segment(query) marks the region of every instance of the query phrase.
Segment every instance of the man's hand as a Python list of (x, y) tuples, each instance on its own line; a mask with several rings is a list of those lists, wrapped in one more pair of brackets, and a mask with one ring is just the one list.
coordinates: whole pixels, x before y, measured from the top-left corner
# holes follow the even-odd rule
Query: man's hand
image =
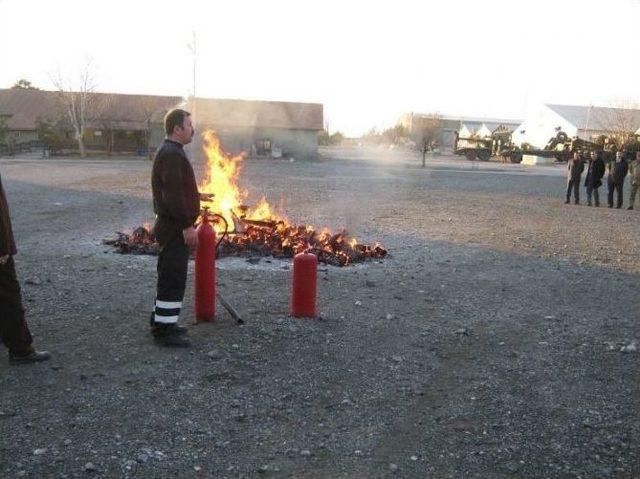
[(0, 265), (3, 265), (7, 263), (11, 255), (9, 254), (7, 254), (3, 256), (0, 256)]
[(197, 246), (198, 241), (197, 234), (195, 228), (193, 226), (183, 229), (183, 235), (184, 241), (186, 245), (192, 248)]
[(215, 195), (214, 193), (199, 193), (200, 201), (212, 201)]

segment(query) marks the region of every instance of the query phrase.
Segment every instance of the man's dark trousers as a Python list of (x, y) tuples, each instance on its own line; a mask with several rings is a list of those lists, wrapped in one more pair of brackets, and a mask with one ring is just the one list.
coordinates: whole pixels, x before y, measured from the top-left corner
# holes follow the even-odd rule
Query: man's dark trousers
[(173, 324), (177, 323), (181, 308), (186, 286), (189, 256), (189, 248), (184, 242), (183, 236), (176, 232), (159, 240), (161, 248), (158, 258), (157, 269), (158, 276), (154, 319), (156, 324)]
[(608, 181), (608, 203), (609, 207), (613, 207), (613, 203), (614, 191), (615, 190), (617, 194), (616, 208), (621, 208), (623, 203), (623, 187), (624, 183), (616, 183), (610, 179)]
[(598, 187), (587, 186), (586, 188), (587, 198), (588, 204), (591, 205), (592, 201), (592, 195), (595, 202), (595, 206), (599, 206), (599, 194)]
[(24, 317), (25, 313), (22, 303), (21, 292), (14, 264), (13, 257), (9, 257), (8, 261), (4, 264), (0, 265), (0, 338), (10, 351), (16, 353), (28, 353), (33, 351), (32, 346), (32, 338)]
[(579, 195), (580, 179), (579, 177), (576, 179), (569, 179), (567, 183), (566, 201), (568, 202), (570, 201), (571, 191), (573, 188), (574, 194), (574, 199), (576, 203), (579, 203)]

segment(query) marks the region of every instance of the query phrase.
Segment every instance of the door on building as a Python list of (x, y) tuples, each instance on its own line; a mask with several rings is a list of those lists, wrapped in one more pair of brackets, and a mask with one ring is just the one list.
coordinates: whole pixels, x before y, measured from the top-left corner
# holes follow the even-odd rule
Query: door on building
[(257, 156), (271, 156), (272, 148), (272, 143), (270, 139), (261, 139), (256, 141), (256, 150)]

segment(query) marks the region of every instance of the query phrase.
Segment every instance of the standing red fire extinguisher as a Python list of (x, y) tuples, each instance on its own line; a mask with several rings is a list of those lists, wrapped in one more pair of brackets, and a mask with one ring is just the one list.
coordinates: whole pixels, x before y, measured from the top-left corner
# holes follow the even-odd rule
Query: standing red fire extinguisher
[(208, 208), (204, 208), (201, 216), (202, 220), (197, 229), (198, 242), (195, 254), (195, 317), (197, 322), (211, 322), (215, 320), (216, 289), (216, 278), (215, 263), (217, 250), (216, 233), (214, 228), (213, 221), (217, 215), (210, 215)]
[(315, 254), (303, 252), (294, 256), (291, 304), (291, 315), (294, 317), (304, 317), (311, 318), (317, 316), (316, 302), (317, 288), (317, 272), (318, 260)]

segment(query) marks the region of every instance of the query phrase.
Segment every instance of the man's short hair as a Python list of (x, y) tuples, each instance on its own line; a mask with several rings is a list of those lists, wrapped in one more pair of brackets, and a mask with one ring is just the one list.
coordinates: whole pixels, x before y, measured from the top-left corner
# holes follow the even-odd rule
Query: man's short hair
[(175, 126), (183, 126), (185, 118), (191, 116), (191, 114), (185, 110), (176, 108), (168, 111), (164, 118), (164, 123), (165, 131), (167, 135), (171, 135), (173, 133)]

